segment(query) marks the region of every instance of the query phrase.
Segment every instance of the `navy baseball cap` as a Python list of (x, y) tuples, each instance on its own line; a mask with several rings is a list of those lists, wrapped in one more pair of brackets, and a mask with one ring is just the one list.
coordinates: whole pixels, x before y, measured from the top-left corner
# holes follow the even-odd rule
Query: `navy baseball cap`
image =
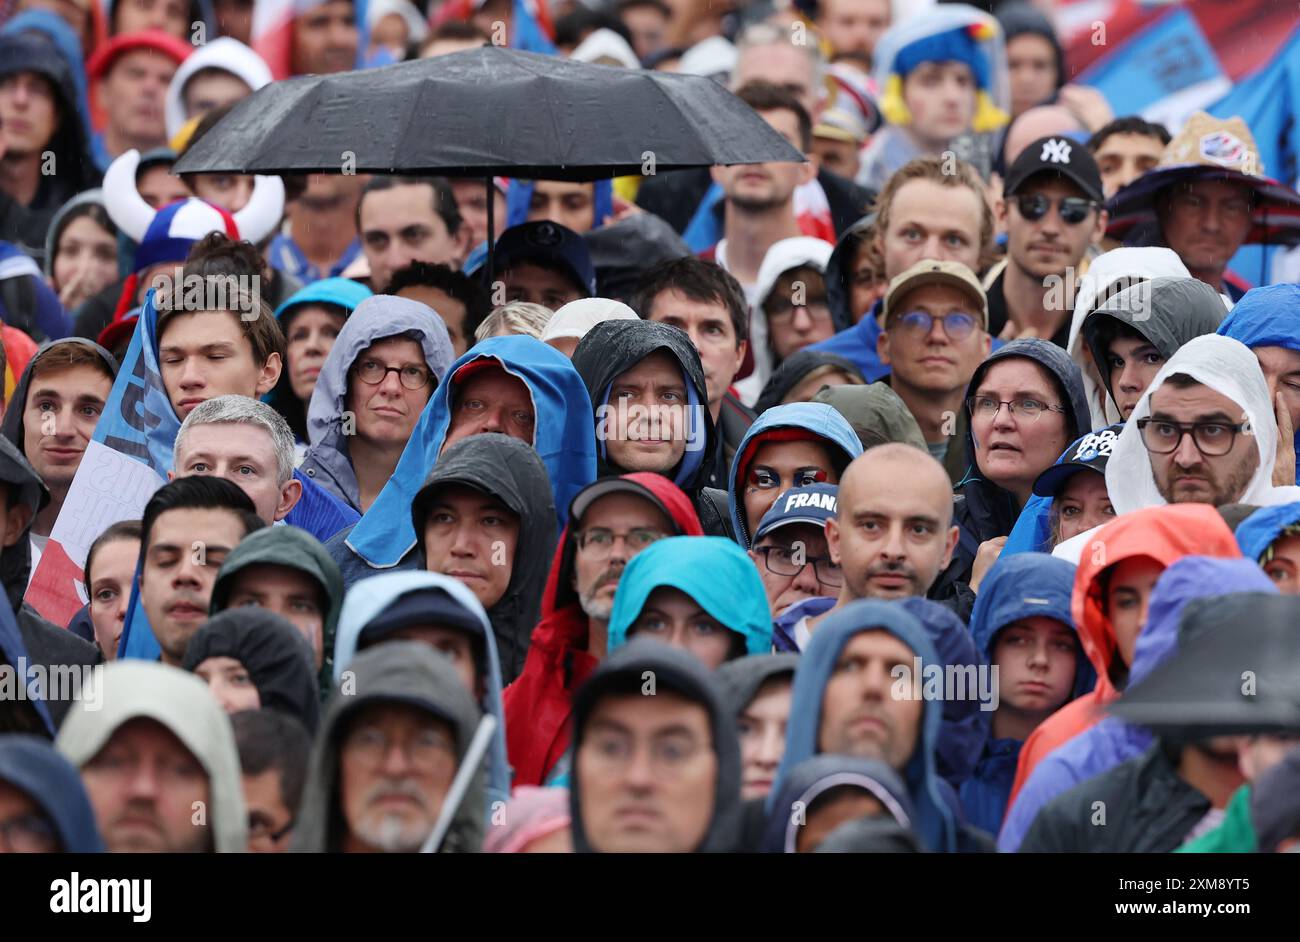
[(782, 493), (762, 518), (754, 536), (755, 541), (775, 530), (793, 524), (809, 524), (821, 528), (827, 520), (837, 516), (837, 500), (838, 486), (830, 484), (819, 483), (802, 487), (789, 489)]
[(499, 273), (507, 270), (516, 263), (533, 261), (547, 267), (555, 268), (567, 273), (587, 298), (596, 295), (596, 275), (587, 244), (584, 239), (571, 229), (551, 221), (544, 220), (516, 225), (505, 230), (495, 245), (493, 255), (493, 270)]
[(483, 626), (475, 614), (439, 588), (428, 588), (410, 592), (400, 597), (369, 621), (359, 634), (358, 643), (368, 644), (380, 642), (396, 631), (418, 625), (430, 625), (462, 630), (474, 637), (483, 635)]
[(1100, 204), (1105, 201), (1099, 167), (1085, 145), (1061, 135), (1039, 138), (1026, 147), (1008, 169), (1004, 184), (1004, 197), (1014, 195), (1030, 178), (1043, 173), (1049, 173), (1069, 180), (1078, 186), (1088, 198)]
[(1033, 493), (1039, 496), (1055, 498), (1071, 477), (1083, 470), (1092, 470), (1104, 475), (1109, 458), (1123, 428), (1122, 422), (1094, 432), (1090, 432), (1074, 442), (1067, 451), (1064, 459), (1042, 472), (1034, 482)]

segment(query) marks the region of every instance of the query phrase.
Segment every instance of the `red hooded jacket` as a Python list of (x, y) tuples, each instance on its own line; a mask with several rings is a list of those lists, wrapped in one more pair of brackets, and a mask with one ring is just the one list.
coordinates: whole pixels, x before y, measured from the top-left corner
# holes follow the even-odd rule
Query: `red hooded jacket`
[(1188, 554), (1237, 559), (1242, 555), (1231, 531), (1218, 511), (1206, 504), (1178, 504), (1147, 508), (1129, 513), (1100, 528), (1083, 549), (1076, 573), (1071, 605), (1072, 613), (1083, 650), (1096, 671), (1098, 680), (1092, 692), (1071, 701), (1042, 722), (1025, 741), (1020, 752), (1008, 809), (1040, 759), (1105, 718), (1104, 707), (1120, 697), (1109, 676), (1110, 665), (1117, 650), (1117, 639), (1106, 607), (1104, 573), (1127, 559), (1149, 557), (1165, 568)]
[[(560, 538), (544, 592), (540, 620), (531, 635), (530, 645), (522, 672), (503, 692), (508, 757), (514, 772), (513, 786), (541, 785), (568, 748), (570, 740), (570, 714), (573, 695), (600, 661), (587, 652), (588, 622), (572, 585), (575, 545), (571, 537), (573, 517)], [(688, 496), (669, 480), (655, 473), (637, 472), (620, 476), (642, 485), (658, 498), (678, 528), (678, 535), (703, 536), (702, 526)]]

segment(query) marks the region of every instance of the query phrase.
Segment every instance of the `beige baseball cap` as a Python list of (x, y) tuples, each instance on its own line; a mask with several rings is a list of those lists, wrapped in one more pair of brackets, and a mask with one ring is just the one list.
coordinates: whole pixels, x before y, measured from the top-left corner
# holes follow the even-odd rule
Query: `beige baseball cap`
[(963, 292), (976, 302), (976, 307), (982, 329), (988, 331), (989, 318), (987, 297), (979, 281), (972, 270), (962, 262), (927, 259), (916, 263), (890, 281), (882, 302), (879, 323), (882, 329), (887, 325), (898, 301), (916, 288), (931, 284), (949, 285)]

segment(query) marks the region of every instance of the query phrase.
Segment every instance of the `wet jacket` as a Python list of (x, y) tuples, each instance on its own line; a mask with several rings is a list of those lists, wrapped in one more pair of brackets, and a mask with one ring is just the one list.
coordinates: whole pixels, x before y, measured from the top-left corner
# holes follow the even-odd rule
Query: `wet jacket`
[(814, 439), (827, 446), (838, 473), (842, 474), (852, 460), (862, 453), (861, 442), (850, 423), (833, 407), (820, 403), (793, 403), (774, 407), (763, 413), (747, 432), (732, 462), (728, 479), (728, 510), (732, 529), (737, 542), (745, 549), (752, 543), (750, 529), (743, 515), (744, 477), (760, 446), (767, 442)]
[[(862, 600), (843, 606), (820, 623), (803, 657), (795, 678), (785, 751), (768, 803), (769, 813), (796, 765), (817, 754), (824, 692), (840, 654), (853, 636), (865, 630), (884, 629), (908, 646), (927, 665), (941, 662), (922, 624), (899, 605), (880, 601)], [(943, 705), (933, 700), (925, 700), (916, 747), (902, 774), (916, 812), (914, 828), (929, 851), (950, 852), (958, 849), (958, 826), (937, 769), (936, 755)]]
[(469, 588), (454, 578), (431, 572), (388, 572), (371, 577), (348, 593), (340, 619), (333, 660), (333, 683), (338, 684), (354, 660), (362, 633), (370, 623), (406, 595), (433, 589), (443, 592), (478, 621), (483, 650), (482, 701), (479, 705), (483, 712), (497, 717), (498, 723), (487, 757), (487, 791), (489, 801), (508, 801), (510, 796), (511, 773), (506, 754), (507, 728), (504, 722), (501, 694), (501, 675), (495, 639), (487, 613)]
[[(645, 671), (653, 672), (656, 690), (671, 691), (703, 707), (709, 715), (713, 749), (717, 759), (712, 816), (707, 830), (694, 853), (724, 853), (739, 849), (741, 806), (740, 798), (741, 768), (740, 748), (734, 721), (715, 677), (692, 655), (687, 652), (647, 640), (637, 640), (608, 655), (578, 692), (573, 705), (573, 740), (575, 750), (581, 748), (587, 723), (600, 700), (611, 691), (623, 692), (633, 684), (638, 688), (643, 684)], [(589, 843), (583, 826), (581, 776), (574, 774), (570, 784), (571, 827), (574, 850), (579, 853), (596, 852)]]
[(619, 582), (608, 628), (608, 650), (612, 652), (627, 643), (629, 632), (653, 592), (659, 588), (674, 588), (689, 596), (711, 617), (727, 629), (744, 639), (746, 655), (766, 654), (771, 651), (772, 617), (761, 579), (749, 556), (733, 542), (721, 537), (697, 537), (681, 536), (659, 540), (637, 554), (627, 565)]
[(244, 853), (247, 845), (247, 819), (238, 754), (230, 721), (204, 683), (190, 673), (160, 663), (133, 659), (113, 661), (104, 668), (102, 676), (102, 704), (99, 710), (79, 709), (71, 711), (56, 740), (57, 749), (76, 766), (81, 767), (97, 755), (121, 726), (137, 718), (148, 718), (166, 727), (204, 768), (209, 784), (208, 826), (212, 837), (212, 849), (219, 853)]
[(323, 701), (331, 685), (335, 632), (343, 597), (343, 583), (338, 568), (319, 540), (297, 527), (282, 525), (263, 528), (248, 535), (227, 555), (220, 568), (210, 598), (210, 613), (215, 615), (227, 607), (236, 576), (247, 568), (274, 565), (283, 566), (306, 574), (320, 587), (326, 603), (322, 624), (322, 664), (319, 687)]
[[(1109, 674), (1118, 646), (1106, 608), (1105, 594), (1106, 570), (1129, 558), (1150, 557), (1165, 567), (1192, 553), (1230, 559), (1240, 555), (1230, 530), (1216, 511), (1207, 505), (1189, 504), (1149, 508), (1121, 516), (1097, 530), (1086, 542), (1076, 574), (1070, 610), (1084, 650), (1098, 677), (1092, 693), (1079, 698), (1057, 711), (1037, 728), (1025, 742), (1021, 750), (1007, 814), (1008, 825), (1016, 814), (1017, 794), (1039, 762), (1051, 752), (1101, 720), (1100, 710), (1119, 696)], [(1013, 833), (1004, 825), (1005, 839), (1000, 835), (1000, 849), (1014, 850)]]
[[(1021, 852), (1076, 853), (1167, 853), (1181, 846), (1190, 830), (1204, 818), (1212, 806), (1210, 800), (1176, 774), (1179, 750), (1156, 741), (1140, 756), (1076, 786), (1053, 800), (1035, 818), (1019, 848)], [(1095, 824), (1099, 801), (1106, 813), (1104, 828)]]
[(848, 787), (867, 793), (883, 806), (883, 817), (904, 828), (911, 829), (916, 815), (907, 787), (896, 772), (882, 761), (830, 754), (821, 754), (805, 760), (791, 769), (781, 786), (779, 793), (774, 790), (761, 849), (764, 853), (795, 853), (801, 825), (807, 824), (809, 810), (821, 795), (835, 788)]
[(914, 417), (906, 405), (887, 383), (882, 381), (861, 386), (846, 385), (824, 388), (815, 394), (812, 401), (832, 406), (850, 422), (864, 450), (882, 442), (898, 442), (912, 445), (920, 449), (928, 450), (926, 442)]
[(413, 300), (389, 296), (374, 296), (361, 302), (344, 324), (319, 374), (308, 409), (307, 428), (311, 447), (301, 465), (301, 471), (360, 514), (361, 509), (357, 478), (347, 451), (349, 427), (345, 422), (351, 368), (358, 357), (378, 340), (399, 335), (411, 335), (422, 348), (426, 365), (440, 385), (453, 357), (452, 345), (445, 327), (427, 306)]
[[(930, 597), (942, 597), (936, 591), (951, 584), (969, 582), (972, 566), (981, 543), (996, 537), (1009, 535), (1021, 511), (1016, 499), (1011, 493), (983, 477), (979, 469), (974, 435), (969, 426), (969, 406), (962, 406), (968, 425), (965, 443), (968, 467), (967, 476), (958, 487), (954, 505), (954, 522), (960, 529), (960, 537), (950, 565), (939, 577)], [(991, 366), (1009, 357), (1026, 357), (1041, 366), (1054, 378), (1065, 409), (1066, 440), (1072, 441), (1090, 428), (1090, 416), (1079, 369), (1060, 347), (1041, 339), (1019, 339), (1011, 342), (990, 354), (975, 372), (967, 388), (967, 398), (975, 393)]]
[[(30, 666), (42, 668), (48, 677), (51, 670), (63, 667), (86, 668), (102, 662), (102, 656), (98, 648), (39, 615), (35, 609), (22, 600), (30, 577), (30, 524), (11, 546), (0, 549), (0, 578), (17, 622), (17, 628)], [(8, 486), (11, 504), (23, 503), (31, 508), (32, 518), (48, 501), (48, 493), (39, 477), (18, 448), (5, 435), (0, 435), (0, 481)], [(43, 705), (57, 729), (71, 710), (72, 702), (65, 698), (45, 700)], [(19, 656), (6, 651), (9, 658)]]
[[(1026, 553), (1001, 559), (991, 568), (982, 585), (971, 619), (970, 633), (983, 661), (991, 667), (997, 638), (1002, 629), (1012, 622), (1036, 616), (1051, 618), (1072, 629), (1071, 599), (1076, 567), (1065, 561), (1042, 553)], [(998, 834), (1010, 793), (1022, 740), (992, 737), (991, 728), (989, 737), (970, 778), (960, 786), (961, 800), (968, 822), (991, 834)], [(1095, 673), (1079, 647), (1074, 684), (1066, 703), (1089, 691), (1095, 682)]]
[(54, 826), (62, 851), (68, 853), (103, 853), (104, 846), (97, 827), (95, 815), (77, 769), (46, 740), (35, 736), (11, 734), (0, 736), (0, 782), (17, 789), (38, 806)]
[[(553, 347), (527, 336), (490, 338), (479, 343), (454, 362), (422, 414), (391, 480), (356, 527), (328, 543), (347, 584), (380, 569), (417, 566), (412, 553), (418, 542), (409, 511), (416, 494), (426, 482), (430, 469), (444, 461), (440, 456), (451, 417), (452, 395), (460, 368), (480, 359), (492, 359), (527, 385), (532, 394), (536, 419), (533, 446), (546, 470), (558, 531), (574, 496), (596, 477), (595, 439), (590, 401), (570, 360)], [(509, 675), (510, 654), (502, 648), (503, 672)]]
[[(1150, 596), (1147, 622), (1137, 639), (1133, 663), (1126, 687), (1134, 687), (1175, 654), (1178, 645), (1180, 624), (1184, 610), (1195, 599), (1233, 592), (1278, 592), (1269, 578), (1253, 563), (1244, 559), (1220, 559), (1188, 555), (1170, 565), (1157, 582)], [(1009, 850), (1019, 841), (1039, 811), (1057, 796), (1075, 786), (1142, 754), (1154, 742), (1150, 729), (1110, 716), (1095, 724), (1043, 758), (1018, 794), (1014, 814), (1008, 816), (1001, 834)]]
[(1084, 320), (1082, 331), (1085, 342), (1095, 363), (1101, 364), (1100, 379), (1109, 397), (1108, 415), (1114, 415), (1113, 423), (1121, 420), (1111, 385), (1107, 346), (1117, 323), (1138, 331), (1168, 360), (1188, 341), (1198, 336), (1215, 333), (1227, 312), (1220, 295), (1212, 288), (1195, 278), (1160, 276), (1140, 285), (1118, 292)]
[(434, 489), (454, 484), (465, 485), (494, 496), (519, 518), (519, 529), (510, 580), (502, 598), (487, 611), (493, 629), (504, 683), (511, 683), (523, 667), (532, 628), (536, 624), (547, 572), (537, 562), (550, 558), (556, 544), (555, 517), (550, 488), (542, 462), (532, 448), (514, 438), (497, 433), (486, 433), (459, 440), (442, 455), (414, 502), (408, 521), (420, 520), (420, 533), (428, 513), (427, 502)]
[[(587, 651), (588, 621), (573, 587), (576, 542), (572, 526), (566, 526), (556, 547), (542, 598), (540, 619), (532, 633), (524, 666), (516, 680), (507, 687), (503, 694), (509, 759), (515, 769), (515, 785), (541, 785), (568, 749), (573, 696), (601, 660)], [(702, 536), (699, 520), (686, 494), (662, 476), (644, 471), (622, 476), (643, 486), (661, 503), (682, 536)]]
[[(339, 688), (328, 702), (309, 762), (291, 850), (304, 853), (342, 852), (347, 829), (339, 794), (340, 746), (351, 719), (367, 706), (395, 701), (422, 709), (449, 724), (454, 736), (458, 770), (482, 716), (448, 658), (419, 642), (391, 641), (361, 652), (350, 664), (354, 686)], [(445, 853), (477, 853), (482, 843), (485, 815), (485, 774), (480, 767), (455, 812), (439, 851)]]
[(258, 693), (261, 708), (277, 710), (300, 721), (309, 733), (314, 734), (319, 722), (319, 701), (313, 654), (309, 645), (294, 625), (273, 612), (253, 606), (226, 610), (212, 617), (196, 631), (187, 646), (182, 668), (193, 673), (209, 657), (227, 657), (242, 663)]
[[(1251, 289), (1236, 304), (1219, 326), (1217, 333), (1240, 341), (1252, 349), (1261, 346), (1278, 346), (1293, 350), (1300, 350), (1300, 286), (1292, 284), (1281, 284)], [(1295, 429), (1295, 454), (1300, 458), (1300, 429)], [(1300, 460), (1297, 464), (1297, 483), (1300, 484)]]

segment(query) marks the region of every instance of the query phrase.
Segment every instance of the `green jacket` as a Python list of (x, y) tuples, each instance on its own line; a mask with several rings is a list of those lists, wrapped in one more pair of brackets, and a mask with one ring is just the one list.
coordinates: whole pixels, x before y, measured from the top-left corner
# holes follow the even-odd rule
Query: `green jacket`
[(1233, 795), (1225, 809), (1225, 818), (1219, 826), (1177, 849), (1177, 853), (1254, 853), (1258, 851), (1258, 840), (1250, 814), (1250, 785), (1243, 785)]

